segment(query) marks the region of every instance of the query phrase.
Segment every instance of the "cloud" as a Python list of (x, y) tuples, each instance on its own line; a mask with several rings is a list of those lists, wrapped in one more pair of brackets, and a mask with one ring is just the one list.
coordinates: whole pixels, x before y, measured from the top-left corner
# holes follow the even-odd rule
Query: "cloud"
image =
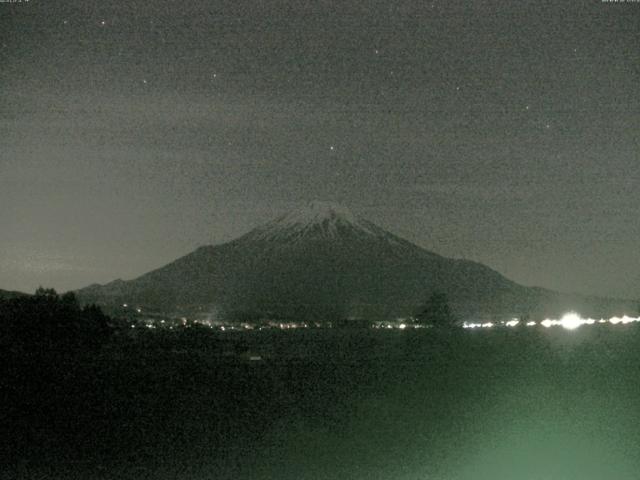
[(25, 252), (14, 252), (10, 255), (6, 255), (0, 258), (0, 263), (3, 267), (17, 272), (41, 274), (49, 273), (80, 272), (86, 272), (92, 270), (85, 265), (81, 265), (79, 259), (73, 257), (41, 252)]

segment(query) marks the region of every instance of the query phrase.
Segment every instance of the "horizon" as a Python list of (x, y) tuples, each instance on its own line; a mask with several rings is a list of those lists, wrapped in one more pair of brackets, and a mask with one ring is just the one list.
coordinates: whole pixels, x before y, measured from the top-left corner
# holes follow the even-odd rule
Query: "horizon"
[[(315, 199), (300, 203), (297, 207), (277, 214), (272, 218), (252, 227), (235, 238), (215, 244), (207, 244), (199, 245), (193, 250), (131, 278), (116, 277), (103, 283), (95, 282), (66, 290), (59, 290), (48, 285), (39, 285), (35, 288), (52, 288), (60, 293), (69, 292), (76, 292), (88, 287), (103, 286), (118, 282), (126, 282), (133, 281), (146, 274), (164, 267), (192, 253), (199, 248), (208, 247), (217, 247), (244, 237), (265, 227), (290, 228), (292, 223), (303, 225), (307, 223), (320, 224), (327, 220), (339, 220), (352, 225), (360, 220), (369, 221), (358, 213), (353, 211), (346, 205), (329, 201)], [(634, 302), (635, 298), (609, 295), (585, 294), (581, 292), (554, 290), (541, 285), (526, 285), (518, 284), (528, 288), (547, 290), (567, 295), (582, 295), (629, 302)], [(385, 232), (400, 238), (423, 250), (439, 255), (438, 252), (433, 252), (390, 231), (377, 224), (373, 226), (380, 228)], [(491, 266), (482, 264), (511, 281), (513, 280)], [(4, 288), (0, 288), (0, 290), (13, 291), (20, 293), (33, 293), (33, 291), (26, 291)], [(478, 263), (471, 259), (446, 257), (453, 260), (463, 260)], [(367, 231), (370, 235), (380, 235), (377, 233)]]
[[(164, 263), (130, 278), (117, 277), (103, 283), (95, 282), (83, 285), (79, 287), (60, 290), (51, 285), (38, 285), (30, 291), (21, 290), (13, 288), (0, 288), (0, 290), (24, 293), (32, 293), (39, 288), (52, 288), (60, 293), (77, 291), (87, 287), (98, 285), (103, 286), (114, 282), (134, 280), (147, 273), (159, 269), (176, 260), (188, 255), (198, 248), (207, 247), (217, 247), (236, 240), (254, 231), (279, 221), (292, 217), (294, 221), (299, 220), (317, 223), (331, 216), (336, 215), (349, 223), (361, 219), (369, 222), (369, 220), (358, 213), (353, 211), (349, 206), (331, 201), (314, 199), (302, 202), (295, 207), (279, 213), (257, 225), (252, 226), (246, 231), (233, 238), (214, 244), (205, 244), (199, 245), (192, 250), (178, 257), (169, 259)], [(607, 298), (633, 301), (632, 297), (617, 297), (610, 295), (584, 294), (580, 292), (555, 290), (541, 285), (522, 285), (529, 288), (540, 288), (566, 294), (592, 295)], [(434, 252), (391, 231), (384, 227), (374, 223), (378, 227), (391, 234), (409, 242), (421, 249), (440, 255), (438, 252)], [(514, 281), (502, 272), (489, 265), (483, 264), (509, 280)], [(481, 263), (474, 260), (462, 257), (445, 257), (450, 259), (471, 261)]]

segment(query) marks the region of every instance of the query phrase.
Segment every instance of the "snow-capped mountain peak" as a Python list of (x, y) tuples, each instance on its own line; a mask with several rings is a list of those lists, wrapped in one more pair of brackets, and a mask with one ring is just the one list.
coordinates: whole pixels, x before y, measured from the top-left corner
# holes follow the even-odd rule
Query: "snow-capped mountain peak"
[(347, 230), (379, 237), (387, 237), (387, 232), (352, 212), (349, 208), (335, 203), (320, 201), (313, 201), (303, 205), (299, 208), (289, 212), (262, 226), (249, 233), (252, 238), (263, 239), (272, 239), (285, 237), (289, 239), (301, 238), (310, 235), (319, 235), (326, 238), (332, 238), (338, 235), (340, 230)]
[(276, 219), (276, 222), (283, 226), (291, 226), (306, 227), (322, 223), (327, 221), (332, 222), (340, 222), (354, 224), (358, 223), (358, 218), (346, 207), (335, 203), (319, 201), (312, 201), (295, 210), (292, 211)]

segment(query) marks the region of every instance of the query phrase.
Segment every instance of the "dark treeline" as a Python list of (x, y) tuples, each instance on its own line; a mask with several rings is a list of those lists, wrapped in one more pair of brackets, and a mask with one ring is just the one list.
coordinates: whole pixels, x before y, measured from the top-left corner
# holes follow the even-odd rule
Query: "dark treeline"
[(33, 452), (41, 454), (47, 443), (54, 439), (53, 432), (63, 432), (60, 441), (71, 441), (70, 435), (86, 403), (82, 390), (91, 390), (90, 382), (81, 381), (79, 372), (87, 367), (99, 354), (114, 332), (110, 319), (95, 305), (81, 307), (73, 293), (59, 295), (52, 289), (39, 288), (34, 295), (24, 295), (0, 299), (0, 350), (2, 354), (0, 365), (0, 391), (3, 408), (0, 417), (0, 428), (6, 441), (0, 452), (2, 462), (6, 465), (21, 457), (27, 460)]
[(70, 355), (95, 349), (105, 342), (112, 332), (109, 317), (103, 314), (99, 307), (92, 305), (81, 307), (73, 293), (69, 292), (60, 296), (52, 289), (39, 288), (33, 296), (22, 296), (6, 299), (0, 299), (0, 340), (3, 351), (36, 355)]

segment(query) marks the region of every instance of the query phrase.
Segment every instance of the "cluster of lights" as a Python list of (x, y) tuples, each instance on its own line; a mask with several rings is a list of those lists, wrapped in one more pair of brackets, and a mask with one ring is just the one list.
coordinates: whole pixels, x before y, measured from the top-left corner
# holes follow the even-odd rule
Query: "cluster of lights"
[[(621, 317), (614, 317), (607, 319), (601, 319), (597, 320), (592, 318), (583, 318), (578, 314), (574, 312), (566, 313), (561, 319), (546, 319), (540, 322), (543, 327), (548, 328), (554, 326), (560, 326), (568, 330), (574, 330), (583, 325), (603, 324), (608, 323), (614, 325), (640, 322), (640, 317), (631, 317), (626, 315)], [(474, 323), (464, 322), (462, 327), (466, 329), (485, 328), (491, 328), (497, 325), (509, 327), (515, 327), (521, 323), (517, 318), (509, 321), (496, 324), (491, 322), (483, 323)], [(537, 325), (536, 321), (528, 321), (525, 325), (529, 327)]]
[[(461, 325), (465, 329), (490, 329), (496, 327), (514, 328), (521, 324), (530, 327), (540, 325), (546, 328), (560, 326), (568, 330), (574, 330), (583, 325), (606, 324), (618, 325), (640, 322), (640, 317), (632, 317), (625, 315), (621, 317), (613, 317), (605, 319), (582, 318), (577, 312), (569, 312), (559, 319), (545, 319), (539, 322), (533, 321), (524, 321), (514, 318), (508, 321), (475, 323), (466, 321)], [(262, 330), (266, 328), (275, 328), (283, 330), (302, 328), (309, 328), (308, 324), (303, 322), (295, 323), (271, 323), (267, 326), (257, 327), (248, 323), (243, 323), (239, 325), (215, 325), (209, 322), (201, 321), (194, 321), (210, 328), (216, 328), (221, 331), (236, 330)], [(403, 330), (407, 329), (426, 328), (422, 325), (403, 323), (385, 323), (373, 325), (375, 329), (396, 329)], [(157, 322), (149, 321), (142, 326), (152, 329), (167, 326), (164, 319)], [(178, 320), (184, 327), (188, 322), (187, 317), (182, 317)], [(137, 306), (136, 311), (141, 314), (142, 309)], [(131, 328), (136, 328), (136, 324), (130, 324)], [(321, 327), (320, 323), (314, 326)], [(122, 305), (127, 308), (127, 303)]]
[(552, 326), (561, 326), (566, 329), (573, 330), (583, 325), (592, 325), (596, 323), (602, 324), (607, 323), (614, 325), (640, 322), (640, 317), (631, 317), (626, 315), (621, 317), (612, 317), (608, 319), (601, 319), (597, 320), (592, 318), (582, 318), (577, 313), (571, 312), (562, 317), (560, 320), (546, 319), (540, 323), (545, 327), (548, 328)]
[(474, 323), (464, 322), (463, 324), (463, 328), (469, 329), (482, 328), (491, 328), (495, 326), (495, 324), (491, 322), (481, 323)]
[(386, 322), (373, 323), (370, 328), (377, 329), (390, 330), (397, 329), (402, 330), (427, 328), (427, 326), (419, 324), (406, 321), (402, 321), (398, 323), (397, 321), (384, 321)]

